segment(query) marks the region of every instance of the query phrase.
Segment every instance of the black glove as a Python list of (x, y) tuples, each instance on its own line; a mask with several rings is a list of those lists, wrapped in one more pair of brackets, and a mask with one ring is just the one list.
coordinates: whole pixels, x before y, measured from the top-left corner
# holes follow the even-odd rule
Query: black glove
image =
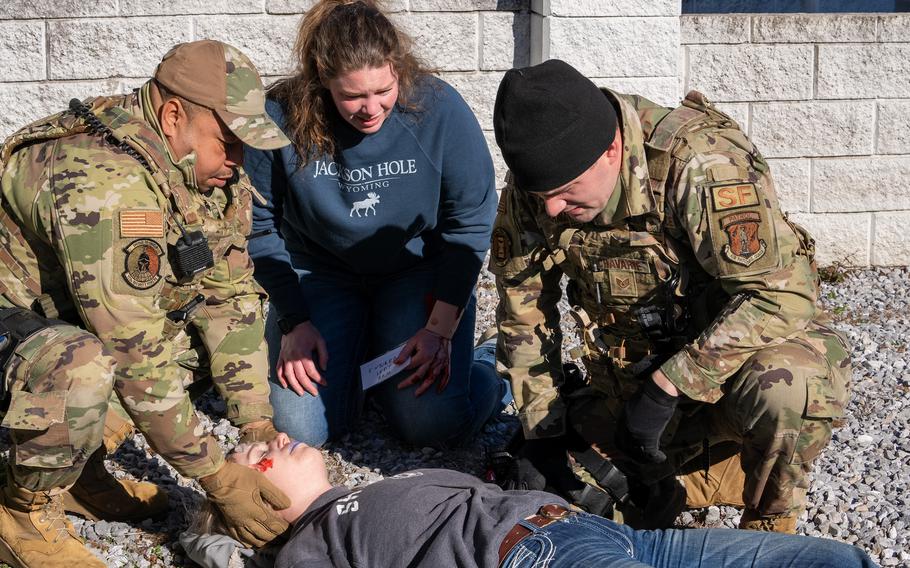
[(659, 464), (666, 461), (666, 456), (659, 448), (659, 442), (662, 434), (677, 407), (678, 398), (667, 393), (656, 384), (652, 379), (648, 378), (631, 398), (626, 402), (623, 415), (619, 423), (616, 434), (616, 445), (632, 459), (641, 463)]
[(545, 490), (558, 492), (581, 484), (573, 475), (569, 465), (567, 452), (577, 442), (567, 435), (550, 438), (526, 440), (520, 430), (506, 449), (492, 454), (487, 479), (494, 482), (505, 490)]

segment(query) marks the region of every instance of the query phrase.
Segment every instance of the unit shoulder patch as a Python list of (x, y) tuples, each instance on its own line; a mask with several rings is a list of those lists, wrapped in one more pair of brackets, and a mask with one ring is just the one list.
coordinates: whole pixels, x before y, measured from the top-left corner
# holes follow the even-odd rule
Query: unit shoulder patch
[(491, 254), (494, 260), (499, 266), (503, 266), (511, 257), (512, 241), (508, 231), (502, 227), (498, 227), (493, 231), (491, 239)]
[(759, 227), (762, 221), (760, 213), (756, 211), (744, 211), (746, 212), (732, 214), (721, 218), (720, 223), (728, 242), (724, 246), (722, 250), (723, 255), (731, 262), (745, 266), (750, 266), (763, 257), (767, 250), (767, 242), (759, 237)]
[(149, 289), (160, 281), (161, 258), (164, 252), (162, 248), (156, 241), (149, 239), (136, 239), (124, 248), (125, 256), (123, 277), (127, 284), (136, 289), (143, 290)]

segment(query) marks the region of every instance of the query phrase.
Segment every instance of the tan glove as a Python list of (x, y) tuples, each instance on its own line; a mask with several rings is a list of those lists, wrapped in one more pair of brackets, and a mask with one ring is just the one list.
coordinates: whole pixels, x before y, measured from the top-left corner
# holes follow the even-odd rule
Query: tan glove
[(273, 424), (269, 419), (246, 424), (240, 427), (240, 437), (239, 444), (248, 444), (258, 442), (263, 442), (267, 443), (272, 441), (279, 433), (275, 428)]
[(222, 514), (229, 536), (255, 548), (263, 546), (282, 534), (288, 527), (288, 523), (276, 515), (275, 510), (287, 509), (291, 504), (289, 498), (258, 471), (236, 463), (226, 462), (216, 473), (199, 479), (199, 483), (207, 493), (210, 501), (216, 505)]

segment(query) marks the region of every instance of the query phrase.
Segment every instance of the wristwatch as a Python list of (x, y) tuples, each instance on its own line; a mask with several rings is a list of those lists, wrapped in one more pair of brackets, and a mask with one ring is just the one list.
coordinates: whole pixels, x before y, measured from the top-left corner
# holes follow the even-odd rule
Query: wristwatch
[(277, 326), (283, 335), (286, 335), (292, 331), (296, 326), (309, 320), (309, 317), (298, 314), (289, 314), (289, 315), (279, 318), (277, 322)]

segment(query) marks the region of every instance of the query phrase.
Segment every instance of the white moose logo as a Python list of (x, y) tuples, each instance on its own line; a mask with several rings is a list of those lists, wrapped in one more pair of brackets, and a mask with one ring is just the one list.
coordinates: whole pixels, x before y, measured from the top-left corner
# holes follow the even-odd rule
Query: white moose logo
[(371, 210), (375, 216), (376, 214), (375, 206), (379, 203), (380, 199), (379, 195), (373, 192), (369, 192), (366, 199), (354, 202), (350, 212), (349, 217), (352, 217), (355, 212), (357, 213), (358, 217), (361, 217), (361, 210), (363, 210), (365, 215), (368, 215)]

